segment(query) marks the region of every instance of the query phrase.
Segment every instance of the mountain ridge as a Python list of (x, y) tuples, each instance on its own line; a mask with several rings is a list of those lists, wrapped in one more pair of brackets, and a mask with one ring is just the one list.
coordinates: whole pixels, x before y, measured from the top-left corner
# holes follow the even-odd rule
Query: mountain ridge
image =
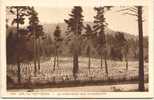
[[(53, 38), (53, 36), (54, 30), (55, 30), (57, 25), (59, 25), (61, 29), (62, 33), (61, 34), (63, 37), (66, 33), (65, 32), (67, 29), (67, 24), (65, 23), (57, 23), (59, 24), (55, 23), (45, 23), (43, 24), (44, 32)], [(123, 32), (124, 33), (125, 37), (126, 38), (131, 39), (134, 38), (132, 39), (137, 39), (137, 35), (130, 34), (130, 33)], [(106, 34), (112, 34), (113, 35), (118, 32), (122, 32), (122, 31), (116, 31), (111, 29), (107, 27), (105, 30), (106, 32)], [(93, 23), (91, 22), (84, 22), (84, 25), (89, 24), (91, 26), (93, 26)]]

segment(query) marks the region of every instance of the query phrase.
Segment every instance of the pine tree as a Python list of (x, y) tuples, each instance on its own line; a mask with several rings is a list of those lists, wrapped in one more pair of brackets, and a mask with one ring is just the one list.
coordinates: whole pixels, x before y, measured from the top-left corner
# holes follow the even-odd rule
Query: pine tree
[(79, 42), (81, 38), (81, 35), (83, 27), (83, 21), (82, 8), (79, 6), (75, 6), (72, 11), (70, 15), (69, 13), (70, 18), (67, 20), (66, 19), (64, 20), (67, 24), (68, 26), (68, 30), (73, 33), (73, 75), (75, 80), (76, 80), (78, 71), (79, 69), (78, 59), (80, 48), (80, 42)]
[(91, 48), (93, 48), (93, 40), (95, 33), (94, 35), (92, 27), (88, 24), (87, 25), (85, 28), (86, 31), (84, 35), (83, 35), (86, 39), (86, 46), (87, 50), (85, 51), (87, 51), (88, 59), (88, 67), (90, 73), (91, 63)]
[(115, 35), (115, 41), (113, 42), (115, 42), (114, 46), (117, 50), (119, 54), (118, 58), (122, 61), (123, 60), (124, 48), (127, 41), (124, 36), (125, 35), (121, 32), (117, 32)]
[(21, 70), (20, 66), (21, 62), (20, 55), (21, 54), (20, 45), (21, 45), (19, 39), (20, 41), (20, 34), (19, 29), (20, 31), (20, 25), (23, 25), (24, 23), (25, 17), (28, 16), (29, 7), (27, 6), (10, 6), (12, 7), (8, 7), (8, 8), (11, 13), (12, 14), (16, 16), (13, 20), (12, 23), (12, 25), (16, 24), (16, 35), (17, 37), (16, 42), (17, 40), (16, 45), (16, 52), (19, 52), (17, 53), (16, 53), (16, 57), (18, 72), (17, 74), (18, 80), (19, 85), (21, 82)]
[(55, 30), (54, 33), (55, 46), (55, 50), (54, 63), (54, 67), (53, 65), (54, 69), (52, 70), (55, 70), (56, 63), (57, 63), (57, 67), (59, 67), (59, 62), (58, 53), (60, 46), (60, 44), (62, 40), (61, 34), (61, 30), (59, 26), (57, 25)]
[[(34, 69), (34, 73), (36, 76), (37, 68), (37, 61), (38, 63), (38, 69), (40, 69), (40, 39), (43, 35), (44, 31), (43, 33), (43, 26), (39, 24), (39, 21), (38, 14), (35, 10), (33, 6), (32, 8), (31, 6), (29, 14), (30, 15), (29, 20), (29, 26), (27, 27), (29, 31), (31, 34), (28, 36), (33, 37), (34, 49), (34, 67), (35, 71)], [(38, 45), (37, 43), (38, 40)]]
[(119, 57), (122, 62), (123, 57), (125, 59), (126, 65), (126, 73), (128, 69), (128, 60), (127, 56), (129, 49), (128, 41), (125, 37), (123, 32), (118, 32), (115, 36), (115, 43), (116, 43), (114, 47), (117, 48), (118, 48), (118, 52), (120, 53), (120, 57)]
[(98, 15), (94, 16), (94, 25), (93, 27), (95, 32), (98, 37), (98, 47), (97, 45), (98, 52), (101, 57), (101, 61), (100, 59), (101, 65), (101, 70), (102, 68), (103, 63), (102, 65), (103, 58), (103, 54), (104, 55), (105, 67), (105, 71), (107, 76), (108, 76), (108, 72), (107, 61), (107, 56), (106, 51), (107, 53), (106, 48), (106, 41), (105, 32), (105, 28), (107, 25), (107, 23), (106, 23), (104, 14), (107, 9), (108, 11), (111, 7), (109, 6), (105, 6), (107, 7), (97, 7), (93, 9), (98, 13), (96, 14)]

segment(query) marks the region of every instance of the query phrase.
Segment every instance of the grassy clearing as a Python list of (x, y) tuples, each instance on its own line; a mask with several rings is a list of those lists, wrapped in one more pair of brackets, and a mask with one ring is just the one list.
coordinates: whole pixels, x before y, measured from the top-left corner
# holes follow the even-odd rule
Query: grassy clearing
[[(126, 73), (125, 62), (108, 60), (107, 63), (108, 61), (109, 78), (107, 78), (105, 73), (105, 69), (104, 66), (102, 70), (100, 67), (100, 60), (92, 57), (90, 73), (88, 69), (88, 58), (84, 57), (80, 57), (79, 62), (79, 68), (78, 79), (76, 80), (83, 81), (102, 81), (104, 82), (108, 80), (109, 82), (109, 80), (114, 82), (114, 80), (125, 80), (123, 81), (130, 80), (137, 80), (138, 72), (138, 62), (136, 61), (129, 61), (128, 64), (128, 70)], [(33, 62), (32, 62), (28, 64), (22, 64), (21, 67), (21, 75), (22, 83), (40, 84), (57, 83), (71, 82), (75, 80), (74, 79), (72, 73), (73, 64), (72, 63), (72, 58), (70, 57), (62, 57), (58, 60), (60, 60), (59, 66), (58, 68), (57, 66), (55, 71), (53, 71), (53, 58), (49, 59), (51, 60), (41, 62), (41, 68), (39, 72), (38, 71), (37, 76), (34, 76), (34, 67)], [(12, 79), (14, 83), (17, 83), (17, 66), (15, 65), (8, 65), (7, 68), (7, 75)], [(147, 80), (148, 74), (148, 63), (145, 63), (145, 70), (144, 68), (145, 73), (145, 77)]]

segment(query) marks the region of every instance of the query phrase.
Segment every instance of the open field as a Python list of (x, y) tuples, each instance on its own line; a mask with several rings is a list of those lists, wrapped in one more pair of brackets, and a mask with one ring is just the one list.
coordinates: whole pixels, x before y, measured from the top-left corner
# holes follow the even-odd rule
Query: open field
[[(37, 76), (34, 76), (34, 67), (33, 62), (28, 64), (21, 64), (21, 75), (22, 83), (26, 83), (30, 81), (32, 83), (46, 83), (56, 81), (54, 82), (69, 81), (74, 80), (72, 73), (72, 58), (67, 57), (61, 57), (59, 62), (59, 66), (58, 68), (57, 66), (55, 71), (53, 71), (53, 58), (49, 59), (51, 60), (41, 62), (41, 66), (40, 70), (37, 74)], [(105, 69), (104, 66), (102, 70), (100, 67), (100, 60), (98, 59), (92, 58), (91, 63), (91, 68), (89, 73), (88, 66), (88, 59), (85, 57), (80, 57), (79, 62), (79, 68), (78, 79), (76, 80), (107, 80), (107, 78), (105, 73)], [(122, 79), (124, 78), (129, 80), (130, 79), (138, 76), (138, 62), (136, 61), (129, 61), (128, 64), (128, 70), (126, 73), (125, 62), (118, 61), (114, 61), (108, 60), (108, 66), (109, 74), (109, 78), (116, 79)], [(15, 65), (8, 65), (7, 68), (7, 75), (13, 79), (14, 83), (17, 83), (17, 66)], [(144, 68), (146, 79), (148, 75), (148, 63), (145, 63), (145, 68)]]

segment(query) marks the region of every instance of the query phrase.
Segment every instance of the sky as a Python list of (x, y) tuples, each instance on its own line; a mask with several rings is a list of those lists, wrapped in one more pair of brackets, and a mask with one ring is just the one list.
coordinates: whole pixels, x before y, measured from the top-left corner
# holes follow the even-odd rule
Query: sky
[[(108, 23), (108, 27), (111, 29), (116, 31), (120, 31), (128, 33), (135, 35), (138, 35), (138, 31), (137, 20), (136, 16), (126, 15), (125, 15), (121, 12), (119, 12), (119, 10), (124, 8), (125, 7), (121, 7), (115, 6), (117, 7), (113, 7), (110, 11), (106, 11), (105, 14), (106, 22)], [(38, 12), (38, 16), (41, 24), (45, 24), (56, 23), (56, 24), (60, 23), (64, 23), (64, 19), (68, 19), (70, 14), (73, 7), (49, 7), (45, 6), (41, 7), (36, 6), (36, 8), (34, 5), (35, 10)], [(96, 11), (94, 11), (93, 7), (91, 7), (85, 6), (87, 7), (82, 7), (83, 11), (84, 19), (84, 21), (93, 22), (94, 20), (94, 16), (96, 15)], [(143, 25), (143, 29), (144, 35), (148, 35), (148, 7), (144, 7), (143, 10), (144, 10), (143, 15), (144, 21)]]
[[(107, 10), (105, 14), (106, 20), (107, 24), (108, 22), (108, 27), (111, 29), (118, 31), (121, 31), (136, 35), (138, 34), (137, 18), (135, 16), (125, 15), (121, 12), (117, 12), (123, 7), (114, 7), (112, 10), (108, 11)], [(40, 22), (43, 23), (60, 23), (64, 22), (64, 19), (68, 19), (69, 17), (69, 15), (73, 7), (69, 7), (65, 8), (59, 7), (55, 8), (45, 7), (35, 7), (36, 10), (39, 14)], [(94, 18), (94, 17), (96, 14), (96, 13), (93, 8), (94, 7), (83, 7), (83, 9), (84, 21), (93, 22)], [(144, 7), (144, 11), (143, 16), (144, 20), (145, 20), (143, 24), (144, 30), (143, 28), (144, 34), (144, 35), (148, 35), (148, 8), (146, 7)]]

